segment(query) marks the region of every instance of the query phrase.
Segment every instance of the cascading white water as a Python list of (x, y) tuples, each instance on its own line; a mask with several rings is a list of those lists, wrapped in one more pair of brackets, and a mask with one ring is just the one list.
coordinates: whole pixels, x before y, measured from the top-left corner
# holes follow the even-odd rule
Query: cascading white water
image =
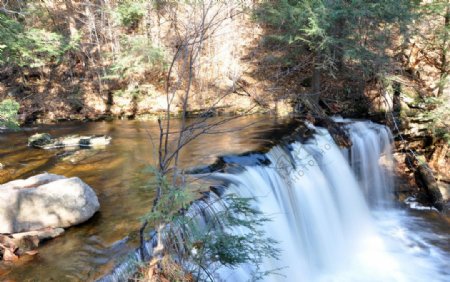
[[(233, 193), (245, 198), (250, 197), (255, 199), (254, 206), (271, 219), (262, 227), (268, 236), (278, 241), (281, 252), (279, 260), (268, 259), (264, 262), (263, 270), (268, 271), (276, 269), (278, 274), (266, 276), (264, 281), (347, 282), (391, 282), (450, 281), (450, 270), (448, 266), (450, 255), (430, 242), (443, 241), (448, 243), (449, 237), (430, 233), (428, 222), (413, 217), (405, 211), (393, 208), (392, 193), (393, 183), (391, 173), (392, 159), (391, 148), (392, 136), (386, 127), (369, 122), (338, 120), (345, 124), (353, 144), (350, 149), (339, 149), (325, 129), (315, 128), (316, 134), (305, 143), (293, 143), (287, 147), (275, 146), (265, 156), (271, 165), (248, 165), (241, 173), (214, 173), (209, 177), (228, 183), (224, 193)], [(227, 207), (218, 194), (210, 193), (208, 197), (194, 203), (187, 212), (197, 223), (198, 228), (205, 226)], [(254, 265), (241, 265), (238, 269), (222, 267), (215, 271), (216, 281), (251, 281)], [(123, 281), (137, 266), (129, 260), (125, 260), (110, 274), (99, 281)], [(180, 250), (184, 248), (185, 236), (189, 236), (189, 230), (174, 235)], [(148, 242), (145, 247), (150, 254), (153, 243)], [(131, 258), (139, 259), (140, 249)]]
[(390, 130), (386, 127), (382, 126), (367, 121), (365, 122), (357, 122), (347, 125), (353, 146), (348, 151), (348, 159), (353, 170), (365, 195), (367, 202), (373, 207), (388, 207), (392, 202), (392, 196), (393, 178), (391, 174), (393, 166), (392, 151), (391, 144), (393, 140)]
[[(438, 270), (445, 267), (445, 255), (422, 241), (413, 239), (405, 235), (402, 218), (397, 211), (388, 208), (392, 186), (392, 179), (386, 169), (379, 162), (382, 157), (388, 166), (392, 159), (390, 150), (391, 136), (388, 128), (368, 122), (354, 122), (346, 124), (353, 144), (352, 149), (342, 151), (338, 148), (326, 130), (317, 128), (317, 134), (305, 144), (297, 143), (291, 144), (289, 153), (279, 147), (275, 147), (266, 154), (272, 165), (267, 166), (249, 166), (240, 174), (215, 173), (211, 177), (229, 182), (226, 193), (235, 193), (243, 197), (255, 197), (255, 206), (273, 220), (265, 224), (264, 228), (268, 235), (277, 240), (282, 251), (280, 260), (267, 260), (264, 265), (265, 270), (278, 269), (282, 276), (267, 276), (266, 281), (450, 281), (450, 273)], [(252, 266), (248, 265), (237, 269), (222, 268), (219, 272), (220, 278), (226, 281), (249, 281)], [(369, 205), (377, 209), (376, 217), (370, 212)], [(432, 253), (433, 257), (425, 256)]]

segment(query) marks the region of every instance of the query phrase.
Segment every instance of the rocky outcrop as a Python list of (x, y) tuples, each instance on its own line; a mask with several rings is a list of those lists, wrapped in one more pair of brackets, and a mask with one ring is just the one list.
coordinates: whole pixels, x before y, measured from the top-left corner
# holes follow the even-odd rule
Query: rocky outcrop
[(405, 76), (398, 76), (392, 84), (392, 105), (387, 109), (391, 111), (387, 116), (394, 133), (396, 142), (395, 147), (398, 154), (397, 158), (402, 159), (397, 162), (398, 175), (405, 183), (398, 184), (397, 195), (401, 201), (408, 197), (414, 197), (420, 204), (432, 206), (441, 211), (447, 211), (450, 179), (450, 154), (448, 137), (448, 117), (445, 113), (443, 106), (445, 102), (444, 97), (433, 97), (421, 85)]
[(64, 228), (84, 222), (93, 216), (100, 206), (94, 190), (85, 183), (76, 177), (68, 178), (53, 174), (43, 173), (24, 180), (15, 180), (0, 186), (0, 233), (14, 233), (32, 231), (50, 227), (55, 228), (60, 227)]
[(329, 118), (318, 119), (317, 125), (320, 126), (327, 128), (330, 134), (337, 145), (342, 148), (347, 148), (351, 146), (352, 146), (352, 142), (348, 134), (345, 130), (341, 123), (335, 121)]
[(108, 145), (111, 141), (111, 137), (104, 135), (83, 136), (75, 135), (57, 138), (52, 138), (50, 134), (45, 133), (31, 135), (28, 140), (28, 146), (36, 148), (45, 149), (51, 149), (72, 147), (89, 148), (94, 148)]

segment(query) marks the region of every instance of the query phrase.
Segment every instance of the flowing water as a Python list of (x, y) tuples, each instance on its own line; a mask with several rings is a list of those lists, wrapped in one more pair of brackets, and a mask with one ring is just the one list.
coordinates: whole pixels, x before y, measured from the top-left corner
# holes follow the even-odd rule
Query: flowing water
[[(0, 170), (0, 183), (19, 178), (23, 178), (46, 171), (67, 176), (78, 176), (96, 191), (101, 205), (100, 212), (84, 224), (67, 229), (65, 234), (44, 244), (39, 250), (39, 254), (33, 257), (24, 257), (16, 264), (0, 263), (0, 281), (92, 281), (109, 271), (129, 252), (137, 247), (137, 234), (140, 224), (139, 218), (149, 209), (153, 194), (148, 188), (152, 176), (144, 170), (149, 165), (155, 165), (155, 154), (151, 139), (158, 136), (158, 125), (156, 121), (113, 121), (115, 122), (64, 123), (57, 125), (26, 128), (21, 132), (0, 134), (0, 161), (5, 167)], [(219, 155), (243, 153), (247, 150), (260, 150), (267, 147), (275, 137), (266, 135), (281, 127), (289, 129), (289, 122), (261, 116), (250, 116), (231, 121), (226, 124), (227, 133), (221, 134), (205, 135), (187, 146), (180, 159), (182, 167), (212, 164)], [(81, 150), (71, 157), (63, 158), (68, 152), (64, 150), (40, 150), (27, 147), (27, 137), (36, 132), (47, 132), (56, 137), (72, 134), (106, 134), (112, 137), (111, 145), (99, 150)]]
[[(280, 274), (265, 277), (269, 281), (450, 281), (449, 259), (450, 253), (448, 224), (433, 211), (416, 211), (396, 208), (392, 196), (392, 180), (389, 167), (392, 163), (390, 132), (383, 126), (367, 122), (350, 122), (346, 125), (354, 145), (350, 150), (338, 148), (326, 130), (317, 128), (315, 136), (307, 141), (275, 146), (262, 157), (269, 162), (239, 162), (246, 168), (234, 173), (213, 173), (210, 178), (227, 183), (226, 192), (256, 199), (254, 205), (273, 220), (263, 226), (269, 236), (279, 241), (280, 260), (268, 260), (263, 263), (266, 270), (279, 269)], [(110, 122), (67, 125), (45, 128), (56, 136), (72, 133), (87, 134), (110, 134), (113, 138), (113, 144), (76, 162), (63, 161), (57, 155), (60, 151), (42, 151), (25, 148), (26, 136), (14, 134), (0, 135), (0, 156), (8, 174), (0, 175), (5, 179), (31, 175), (43, 171), (79, 176), (96, 190), (100, 198), (101, 210), (93, 219), (82, 225), (68, 229), (65, 235), (47, 243), (36, 257), (22, 260), (16, 265), (0, 265), (0, 279), (18, 281), (90, 281), (111, 270), (123, 255), (136, 247), (136, 230), (139, 224), (138, 218), (148, 207), (153, 192), (144, 189), (150, 177), (141, 170), (154, 160), (149, 136), (157, 135), (157, 123), (123, 122)], [(232, 131), (222, 135), (205, 136), (193, 143), (182, 157), (184, 167), (212, 163), (217, 156), (259, 150), (271, 143), (270, 139), (281, 136), (260, 137), (265, 133), (284, 124), (264, 117), (239, 119), (226, 126), (245, 127), (244, 131)], [(217, 274), (225, 281), (247, 281), (253, 266), (248, 265), (237, 269), (221, 268)], [(121, 279), (121, 274), (133, 261), (117, 266), (113, 275), (106, 280)], [(226, 161), (233, 162), (240, 158), (226, 157)]]
[[(352, 149), (339, 149), (326, 130), (318, 128), (314, 138), (302, 144), (297, 142), (289, 145), (287, 149), (277, 145), (265, 155), (270, 161), (270, 165), (247, 166), (243, 172), (238, 174), (216, 173), (211, 177), (228, 183), (226, 193), (235, 193), (243, 197), (255, 197), (255, 207), (273, 219), (263, 226), (268, 235), (278, 241), (281, 252), (281, 260), (267, 260), (264, 265), (265, 270), (277, 269), (279, 274), (266, 277), (268, 281), (450, 281), (449, 227), (442, 220), (442, 229), (438, 230), (433, 223), (411, 212), (396, 208), (392, 199), (393, 179), (391, 173), (392, 159), (391, 146), (392, 138), (389, 130), (383, 126), (367, 122), (351, 122), (346, 125), (353, 143)], [(248, 265), (237, 269), (221, 268), (217, 274), (219, 278), (228, 281), (248, 281), (254, 266)]]

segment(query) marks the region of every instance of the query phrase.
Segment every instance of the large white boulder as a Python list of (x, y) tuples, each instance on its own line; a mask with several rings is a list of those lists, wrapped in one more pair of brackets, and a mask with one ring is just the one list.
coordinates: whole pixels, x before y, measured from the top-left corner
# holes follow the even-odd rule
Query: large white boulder
[(17, 180), (9, 182), (0, 186), (0, 233), (13, 233), (24, 232), (46, 228), (68, 227), (74, 225), (79, 224), (89, 219), (100, 207), (98, 199), (93, 189), (77, 177), (68, 178), (53, 174), (43, 173), (24, 180)]

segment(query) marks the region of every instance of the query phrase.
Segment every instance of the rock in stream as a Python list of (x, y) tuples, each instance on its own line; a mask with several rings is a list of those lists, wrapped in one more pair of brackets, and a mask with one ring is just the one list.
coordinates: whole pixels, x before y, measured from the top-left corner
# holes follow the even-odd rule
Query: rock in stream
[(52, 174), (44, 173), (25, 179), (17, 180), (9, 182), (0, 186), (0, 233), (14, 233), (25, 232), (47, 228), (63, 228), (75, 225), (84, 222), (90, 218), (98, 211), (100, 207), (98, 199), (93, 189), (77, 177), (67, 178), (63, 176)]
[(105, 146), (111, 143), (111, 136), (102, 135), (82, 136), (76, 135), (72, 135), (58, 138), (54, 138), (49, 134), (47, 133), (33, 134), (28, 140), (28, 146), (41, 149), (47, 149), (68, 148), (72, 147), (89, 148), (93, 148)]

